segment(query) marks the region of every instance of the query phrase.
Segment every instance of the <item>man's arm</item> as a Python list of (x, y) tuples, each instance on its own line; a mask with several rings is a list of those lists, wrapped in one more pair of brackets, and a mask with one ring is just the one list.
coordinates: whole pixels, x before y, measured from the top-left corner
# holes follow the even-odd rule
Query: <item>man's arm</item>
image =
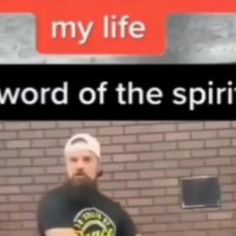
[(137, 232), (136, 227), (134, 223), (131, 218), (126, 211), (123, 210), (122, 212), (120, 230), (117, 232), (119, 232), (118, 236), (136, 236)]
[(45, 232), (46, 236), (77, 236), (74, 230), (70, 228), (52, 228), (54, 229), (50, 229)]

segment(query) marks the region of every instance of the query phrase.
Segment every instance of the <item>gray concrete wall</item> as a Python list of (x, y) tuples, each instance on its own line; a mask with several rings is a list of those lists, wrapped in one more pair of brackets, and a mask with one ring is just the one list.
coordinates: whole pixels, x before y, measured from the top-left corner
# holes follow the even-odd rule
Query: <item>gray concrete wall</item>
[(171, 18), (169, 22), (169, 49), (164, 57), (146, 58), (120, 58), (108, 57), (104, 58), (100, 57), (89, 57), (75, 56), (71, 57), (59, 56), (43, 56), (38, 54), (36, 47), (36, 18), (30, 15), (21, 16), (9, 15), (0, 15), (0, 63), (38, 63), (42, 64), (47, 63), (106, 63), (130, 63), (134, 64), (139, 63), (208, 63), (231, 62), (236, 61), (236, 16), (176, 16)]

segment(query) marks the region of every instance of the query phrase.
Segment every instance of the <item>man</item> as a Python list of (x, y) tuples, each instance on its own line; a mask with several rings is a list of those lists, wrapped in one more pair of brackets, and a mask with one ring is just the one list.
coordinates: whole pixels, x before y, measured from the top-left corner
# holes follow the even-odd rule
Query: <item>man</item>
[(65, 146), (64, 153), (68, 177), (68, 181), (61, 186), (49, 192), (40, 202), (38, 210), (38, 225), (41, 236), (136, 236), (135, 227), (129, 215), (123, 210), (119, 204), (114, 202), (110, 199), (98, 191), (97, 186), (97, 180), (102, 174), (100, 144), (96, 139), (88, 134), (78, 134), (71, 137), (67, 142)]

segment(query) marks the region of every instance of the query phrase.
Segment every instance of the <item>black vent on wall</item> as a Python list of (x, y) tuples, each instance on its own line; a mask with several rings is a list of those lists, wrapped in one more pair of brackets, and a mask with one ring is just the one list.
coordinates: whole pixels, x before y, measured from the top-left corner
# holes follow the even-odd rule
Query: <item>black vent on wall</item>
[(182, 207), (185, 208), (198, 208), (215, 207), (219, 207), (220, 205), (220, 188), (218, 178), (214, 177), (193, 177), (189, 178), (186, 178), (182, 179), (181, 184), (182, 182)]

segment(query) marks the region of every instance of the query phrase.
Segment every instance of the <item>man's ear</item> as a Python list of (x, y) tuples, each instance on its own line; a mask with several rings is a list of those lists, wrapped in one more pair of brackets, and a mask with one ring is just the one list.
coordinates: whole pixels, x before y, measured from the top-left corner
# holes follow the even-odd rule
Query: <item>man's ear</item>
[(100, 169), (97, 175), (99, 177), (101, 177), (103, 175), (103, 171), (101, 170)]

